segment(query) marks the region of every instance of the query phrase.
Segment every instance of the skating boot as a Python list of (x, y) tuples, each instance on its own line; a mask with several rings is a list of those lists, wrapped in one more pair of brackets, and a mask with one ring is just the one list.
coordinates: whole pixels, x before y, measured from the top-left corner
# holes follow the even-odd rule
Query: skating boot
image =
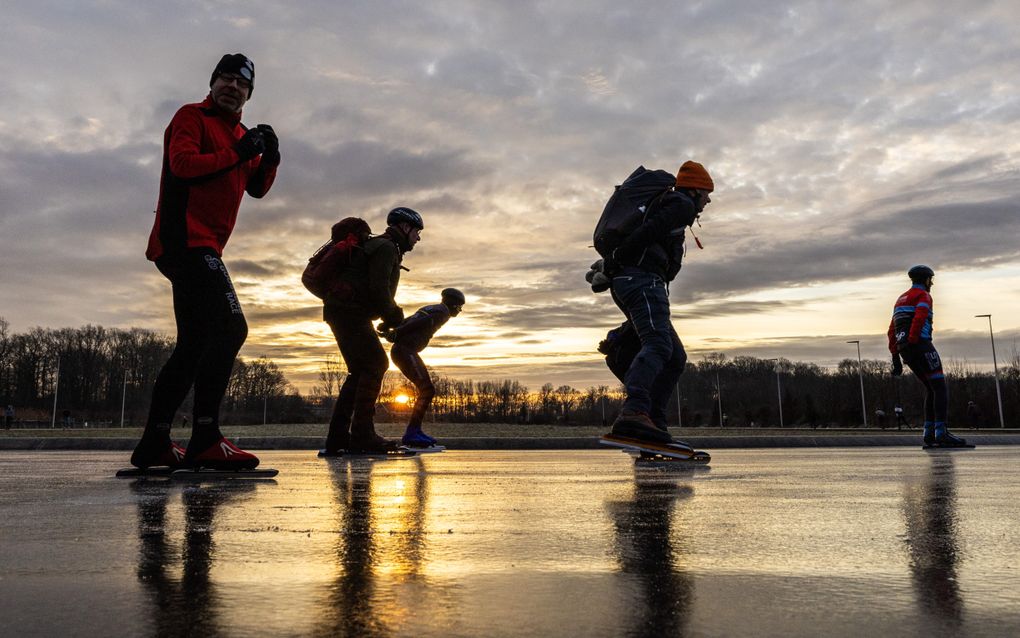
[(172, 441), (165, 441), (157, 442), (143, 438), (136, 447), (131, 457), (131, 465), (143, 470), (152, 467), (167, 467), (173, 469), (182, 467), (185, 454), (185, 449)]
[[(222, 436), (219, 440), (198, 453), (186, 458), (186, 465), (195, 468), (209, 468), (217, 470), (229, 471), (250, 470), (256, 468), (259, 464), (259, 459), (254, 455), (241, 449)], [(189, 442), (189, 452), (191, 447)]]
[(947, 430), (942, 430), (941, 436), (937, 435), (934, 440), (934, 446), (942, 448), (951, 448), (974, 447), (968, 445), (965, 439), (955, 436)]

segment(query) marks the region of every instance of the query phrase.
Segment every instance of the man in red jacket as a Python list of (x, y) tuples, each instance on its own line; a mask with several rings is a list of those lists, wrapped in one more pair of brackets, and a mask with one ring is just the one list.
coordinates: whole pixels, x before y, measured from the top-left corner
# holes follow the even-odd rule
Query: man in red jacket
[[(222, 436), (219, 427), (219, 409), (235, 358), (247, 335), (247, 325), (228, 272), (220, 257), (233, 228), (244, 192), (261, 199), (273, 184), (280, 159), (278, 138), (270, 125), (261, 124), (250, 130), (241, 123), (242, 109), (254, 90), (254, 65), (244, 54), (225, 54), (212, 73), (209, 93), (203, 102), (181, 106), (165, 131), (159, 201), (146, 255), (171, 283), (178, 338), (173, 352), (157, 378), (145, 430), (130, 460), (139, 469), (154, 466), (185, 466), (224, 469), (249, 469), (258, 466), (259, 458), (234, 446)], [(194, 385), (194, 413), (192, 434), (186, 451), (171, 441), (170, 429), (174, 414)]]
[(913, 286), (897, 298), (888, 331), (888, 346), (892, 356), (892, 375), (901, 376), (905, 362), (925, 389), (924, 406), (923, 445), (927, 447), (975, 447), (948, 431), (948, 392), (940, 357), (933, 344), (933, 301), (930, 291), (934, 283), (934, 271), (926, 265), (915, 265), (907, 272)]

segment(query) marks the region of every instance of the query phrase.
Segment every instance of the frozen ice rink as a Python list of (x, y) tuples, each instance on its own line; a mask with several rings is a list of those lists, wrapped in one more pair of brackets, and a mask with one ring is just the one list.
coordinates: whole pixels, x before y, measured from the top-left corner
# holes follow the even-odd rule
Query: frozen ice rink
[(273, 482), (222, 481), (202, 484), (112, 478), (115, 470), (128, 464), (126, 452), (0, 452), (0, 636), (131, 636), (164, 635), (239, 636), (881, 636), (1020, 635), (1020, 491), (1017, 487), (1018, 447), (989, 446), (969, 451), (926, 453), (917, 448), (716, 450), (710, 469), (640, 467), (619, 451), (454, 451), (400, 460), (321, 460), (311, 452), (261, 452), (263, 465), (281, 470)]

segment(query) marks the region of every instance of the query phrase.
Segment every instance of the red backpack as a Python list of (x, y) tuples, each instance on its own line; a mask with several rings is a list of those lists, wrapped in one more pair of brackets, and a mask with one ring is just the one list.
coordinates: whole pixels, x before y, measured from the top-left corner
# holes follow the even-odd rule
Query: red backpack
[(331, 240), (319, 248), (310, 259), (302, 275), (302, 283), (306, 289), (317, 297), (324, 300), (343, 301), (351, 299), (354, 295), (354, 289), (350, 283), (341, 279), (340, 275), (351, 263), (355, 251), (359, 249), (371, 233), (369, 225), (360, 218), (350, 217), (342, 220), (333, 225), (331, 233)]

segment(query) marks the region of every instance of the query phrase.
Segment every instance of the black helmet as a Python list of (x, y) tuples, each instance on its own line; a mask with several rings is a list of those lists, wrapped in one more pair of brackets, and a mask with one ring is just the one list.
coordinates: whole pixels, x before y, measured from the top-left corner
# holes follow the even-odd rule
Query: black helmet
[(928, 278), (934, 277), (935, 273), (931, 268), (925, 265), (915, 265), (909, 269), (908, 273), (907, 273), (912, 282), (917, 283), (925, 283)]
[(447, 288), (442, 290), (441, 295), (443, 302), (449, 301), (451, 305), (463, 306), (466, 301), (465, 295), (460, 290), (453, 288)]
[(401, 223), (407, 223), (420, 230), (424, 228), (422, 218), (420, 214), (412, 209), (405, 207), (399, 207), (390, 211), (387, 216), (386, 222), (389, 227)]

